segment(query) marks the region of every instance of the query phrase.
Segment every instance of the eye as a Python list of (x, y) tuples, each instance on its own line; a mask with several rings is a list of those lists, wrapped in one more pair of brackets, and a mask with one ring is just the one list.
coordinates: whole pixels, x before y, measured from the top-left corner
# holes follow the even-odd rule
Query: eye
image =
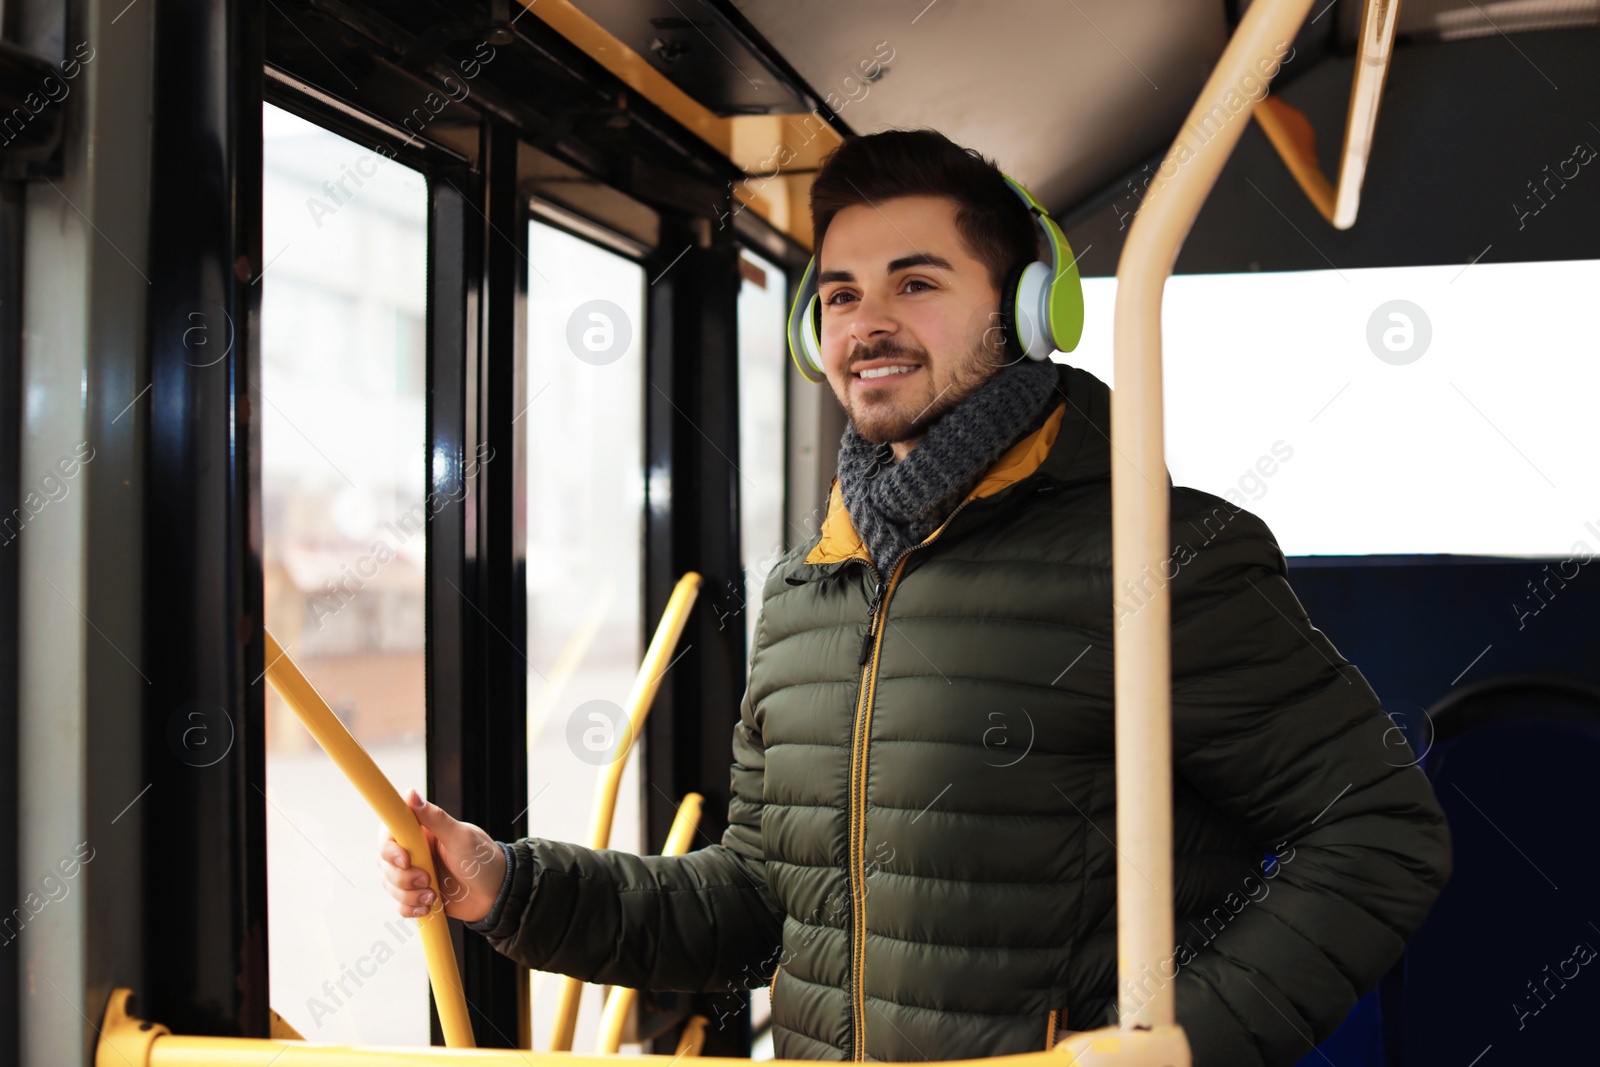
[(853, 297), (853, 295), (849, 290), (843, 289), (838, 289), (824, 299), (824, 303), (828, 305), (837, 306), (839, 305), (838, 297)]
[(921, 286), (928, 290), (932, 290), (936, 287), (931, 283), (923, 279), (917, 278), (907, 279), (905, 284), (908, 289), (912, 286)]

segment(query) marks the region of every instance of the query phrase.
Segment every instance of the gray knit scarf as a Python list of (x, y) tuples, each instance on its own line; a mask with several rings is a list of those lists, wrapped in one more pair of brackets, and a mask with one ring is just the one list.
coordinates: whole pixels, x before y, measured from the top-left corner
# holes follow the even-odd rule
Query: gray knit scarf
[(1046, 420), (1059, 378), (1054, 362), (1025, 359), (1003, 368), (937, 419), (903, 461), (895, 462), (890, 446), (869, 443), (849, 421), (841, 442), (838, 471), (841, 494), (849, 516), (883, 578), (901, 554), (924, 539), (943, 522), (1007, 449)]

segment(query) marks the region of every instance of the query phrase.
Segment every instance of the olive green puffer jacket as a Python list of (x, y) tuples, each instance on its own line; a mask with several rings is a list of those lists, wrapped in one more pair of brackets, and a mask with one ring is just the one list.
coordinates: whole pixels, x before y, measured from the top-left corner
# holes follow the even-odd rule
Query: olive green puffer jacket
[[(773, 1027), (779, 1058), (905, 1061), (978, 1057), (1046, 1048), (1061, 1032), (1114, 1024), (1116, 992), (1112, 642), (1119, 620), (1143, 600), (1138, 590), (1112, 590), (1110, 572), (1109, 390), (1090, 374), (1062, 365), (1057, 412), (1007, 453), (940, 529), (881, 576), (873, 569), (835, 490), (820, 534), (787, 554), (767, 580), (748, 687), (733, 738), (731, 824), (720, 844), (679, 857), (638, 857), (533, 838), (515, 842), (514, 877), (491, 943), (527, 966), (599, 982), (665, 990), (730, 991), (773, 981)], [(1173, 559), (1162, 575), (1172, 592), (1176, 930), (1173, 958), (1139, 980), (1143, 994), (1171, 980), (1197, 1067), (1290, 1064), (1329, 1034), (1399, 956), (1449, 876), (1449, 835), (1441, 807), (1363, 678), (1309, 622), (1286, 580), (1284, 558), (1263, 522), (1213, 496), (1180, 487), (1171, 491)]]

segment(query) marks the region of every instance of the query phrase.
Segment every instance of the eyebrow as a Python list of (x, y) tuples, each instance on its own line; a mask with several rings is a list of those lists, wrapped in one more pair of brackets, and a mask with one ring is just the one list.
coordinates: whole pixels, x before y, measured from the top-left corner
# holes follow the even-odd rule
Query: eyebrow
[[(901, 270), (916, 266), (927, 266), (947, 270), (953, 269), (951, 263), (942, 256), (919, 252), (911, 255), (903, 256), (890, 262), (886, 268), (886, 275), (892, 275)], [(832, 270), (822, 272), (817, 279), (819, 285), (831, 282), (852, 282), (856, 280), (853, 273), (845, 270)]]

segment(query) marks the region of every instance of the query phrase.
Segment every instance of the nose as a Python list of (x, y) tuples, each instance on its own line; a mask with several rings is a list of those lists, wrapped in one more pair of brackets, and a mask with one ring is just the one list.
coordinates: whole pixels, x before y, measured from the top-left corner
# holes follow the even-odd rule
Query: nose
[(864, 293), (859, 298), (849, 321), (848, 338), (852, 349), (858, 344), (869, 347), (876, 339), (895, 336), (900, 325), (890, 312), (889, 302), (872, 293)]

